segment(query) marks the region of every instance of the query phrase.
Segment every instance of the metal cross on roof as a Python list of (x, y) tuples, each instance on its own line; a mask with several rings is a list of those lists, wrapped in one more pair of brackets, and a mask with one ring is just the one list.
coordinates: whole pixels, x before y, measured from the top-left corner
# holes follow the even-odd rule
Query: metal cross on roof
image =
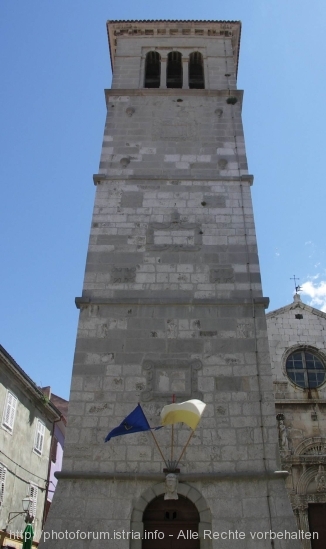
[(293, 278), (290, 278), (290, 280), (294, 280), (294, 282), (295, 292), (297, 293), (302, 290), (300, 286), (301, 285), (297, 285), (296, 282), (300, 279), (295, 277), (297, 276), (293, 275)]

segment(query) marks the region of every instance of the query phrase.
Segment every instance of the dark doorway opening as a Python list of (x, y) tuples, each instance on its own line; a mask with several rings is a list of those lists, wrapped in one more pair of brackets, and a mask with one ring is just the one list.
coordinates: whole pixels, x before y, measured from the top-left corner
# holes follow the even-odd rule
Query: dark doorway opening
[[(310, 531), (312, 535), (311, 541), (311, 545), (312, 549), (325, 549), (326, 545), (326, 503), (308, 504), (308, 516)], [(318, 540), (313, 538), (313, 532), (318, 532)]]
[(200, 549), (200, 540), (196, 538), (198, 534), (199, 514), (194, 504), (186, 498), (180, 495), (178, 500), (164, 500), (164, 494), (151, 501), (146, 508), (143, 515), (144, 529), (144, 538), (142, 544), (142, 549)]

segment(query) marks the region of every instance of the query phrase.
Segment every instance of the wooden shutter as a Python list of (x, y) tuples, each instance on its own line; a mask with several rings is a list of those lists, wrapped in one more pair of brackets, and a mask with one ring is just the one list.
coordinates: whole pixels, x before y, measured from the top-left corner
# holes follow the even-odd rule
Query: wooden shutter
[(35, 440), (34, 449), (38, 454), (42, 454), (43, 447), (44, 441), (45, 426), (38, 418), (36, 426)]
[(5, 488), (5, 481), (7, 469), (1, 464), (0, 465), (0, 509), (2, 505), (3, 504)]
[(8, 391), (4, 410), (3, 419), (3, 425), (10, 431), (14, 430), (13, 429), (14, 423), (17, 404), (17, 398), (9, 391)]
[(37, 506), (38, 486), (32, 483), (30, 483), (29, 494), (30, 501), (29, 510), (29, 514), (35, 518), (36, 514)]

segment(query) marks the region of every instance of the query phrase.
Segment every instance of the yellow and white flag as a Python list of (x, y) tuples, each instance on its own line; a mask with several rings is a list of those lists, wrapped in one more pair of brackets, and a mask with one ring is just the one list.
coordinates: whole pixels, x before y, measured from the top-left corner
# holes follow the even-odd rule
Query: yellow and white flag
[(206, 406), (207, 405), (203, 402), (197, 399), (193, 399), (179, 404), (175, 403), (168, 405), (164, 406), (161, 412), (161, 424), (164, 426), (177, 423), (182, 422), (188, 425), (191, 429), (195, 430), (198, 424)]

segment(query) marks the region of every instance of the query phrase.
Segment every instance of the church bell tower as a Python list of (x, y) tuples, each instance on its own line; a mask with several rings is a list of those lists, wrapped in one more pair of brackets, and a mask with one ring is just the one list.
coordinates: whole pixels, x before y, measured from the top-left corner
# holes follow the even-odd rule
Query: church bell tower
[[(285, 472), (279, 471), (277, 434), (265, 316), (268, 300), (262, 293), (250, 188), (254, 178), (248, 172), (241, 116), (243, 92), (236, 88), (241, 26), (237, 21), (108, 21), (107, 26), (113, 74), (112, 88), (105, 91), (107, 114), (99, 172), (94, 177), (96, 192), (82, 297), (75, 299), (80, 315), (73, 371), (64, 461), (46, 530), (88, 533), (88, 538), (52, 539), (50, 535), (45, 547), (104, 547), (100, 533), (108, 532), (116, 547), (136, 549), (277, 548), (299, 548), (299, 541), (280, 537), (273, 539), (273, 533), (296, 532), (296, 525), (284, 486)], [(115, 427), (140, 403), (151, 426), (158, 426), (161, 408), (170, 402), (173, 394), (177, 403), (197, 398), (206, 404), (205, 412), (176, 470), (178, 500), (164, 502), (166, 466), (149, 432), (130, 434), (103, 442), (108, 432)], [(173, 453), (178, 458), (190, 432), (181, 424), (174, 426)], [(171, 457), (171, 428), (166, 427), (155, 434), (164, 456)], [(180, 528), (197, 532), (197, 540), (180, 541), (174, 536)], [(148, 545), (143, 533), (150, 530), (164, 531), (165, 540), (157, 539)], [(128, 537), (113, 538), (114, 532), (131, 532)]]

